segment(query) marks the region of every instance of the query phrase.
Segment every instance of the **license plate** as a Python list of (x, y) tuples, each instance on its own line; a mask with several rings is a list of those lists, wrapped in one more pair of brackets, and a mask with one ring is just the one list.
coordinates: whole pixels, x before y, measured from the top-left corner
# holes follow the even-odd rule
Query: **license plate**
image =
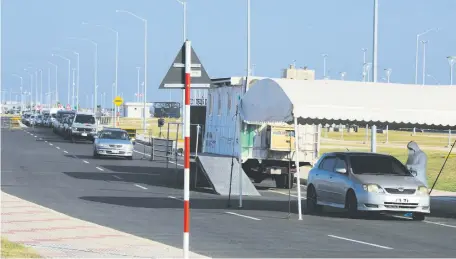
[(87, 133), (81, 133), (81, 136), (87, 136)]
[(409, 203), (409, 200), (406, 198), (398, 198), (394, 200), (396, 201), (394, 202), (399, 203)]
[(112, 150), (111, 153), (112, 153), (116, 154), (120, 152), (116, 150)]

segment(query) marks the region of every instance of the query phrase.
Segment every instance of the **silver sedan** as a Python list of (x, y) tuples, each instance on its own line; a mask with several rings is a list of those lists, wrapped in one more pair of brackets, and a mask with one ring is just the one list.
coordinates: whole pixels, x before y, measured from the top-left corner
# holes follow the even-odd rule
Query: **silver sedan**
[(430, 214), (430, 197), (427, 189), (423, 183), (413, 176), (403, 164), (393, 156), (374, 153), (348, 152), (325, 153), (308, 174), (307, 207), (310, 212), (318, 212), (323, 206), (327, 206), (346, 209), (351, 216), (356, 216), (360, 211), (383, 212), (395, 214), (401, 214), (412, 213), (413, 220), (424, 220), (426, 214)]

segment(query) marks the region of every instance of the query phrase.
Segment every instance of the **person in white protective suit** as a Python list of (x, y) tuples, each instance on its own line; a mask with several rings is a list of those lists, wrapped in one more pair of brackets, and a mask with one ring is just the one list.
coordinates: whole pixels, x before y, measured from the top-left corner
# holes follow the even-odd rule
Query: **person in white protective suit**
[(409, 152), (408, 158), (406, 164), (407, 167), (415, 177), (419, 180), (427, 187), (428, 187), (427, 176), (426, 172), (427, 170), (427, 155), (421, 150), (416, 142), (412, 141), (410, 141), (407, 146), (407, 148)]

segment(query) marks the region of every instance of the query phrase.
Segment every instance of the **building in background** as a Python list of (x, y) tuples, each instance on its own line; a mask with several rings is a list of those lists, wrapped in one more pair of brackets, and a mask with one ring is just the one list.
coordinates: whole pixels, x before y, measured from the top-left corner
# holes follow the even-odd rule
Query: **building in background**
[(315, 80), (315, 70), (311, 70), (307, 69), (307, 67), (300, 68), (296, 68), (294, 65), (290, 65), (289, 68), (283, 70), (283, 72), (282, 77), (288, 79), (307, 80)]
[[(140, 102), (126, 102), (119, 108), (121, 108), (120, 115), (124, 117), (133, 118), (141, 118), (143, 117), (144, 109), (144, 103)], [(154, 104), (150, 103), (146, 103), (146, 111), (149, 112), (150, 108)], [(152, 116), (148, 113), (146, 115), (147, 118)]]

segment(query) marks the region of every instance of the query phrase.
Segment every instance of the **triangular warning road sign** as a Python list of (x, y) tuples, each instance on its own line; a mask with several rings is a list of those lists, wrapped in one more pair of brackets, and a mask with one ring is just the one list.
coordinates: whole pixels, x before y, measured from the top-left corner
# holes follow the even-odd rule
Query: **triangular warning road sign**
[[(171, 88), (180, 89), (184, 88), (185, 78), (185, 41), (184, 43), (170, 67), (166, 75), (160, 84), (159, 89), (169, 89)], [(208, 75), (204, 67), (201, 63), (192, 46), (191, 51), (191, 68), (192, 72), (191, 77), (191, 88), (196, 89), (205, 89), (209, 88), (211, 84), (211, 80)]]

